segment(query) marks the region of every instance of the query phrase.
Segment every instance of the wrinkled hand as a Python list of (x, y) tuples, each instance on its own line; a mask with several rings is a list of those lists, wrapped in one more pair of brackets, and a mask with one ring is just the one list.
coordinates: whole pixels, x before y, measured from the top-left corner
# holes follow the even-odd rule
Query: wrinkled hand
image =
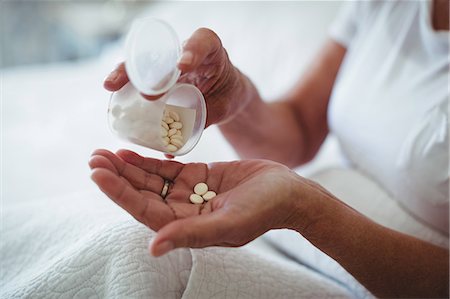
[[(245, 103), (243, 99), (239, 97), (242, 80), (246, 80), (236, 68), (232, 65), (224, 48), (218, 36), (211, 30), (204, 28), (200, 28), (194, 32), (192, 36), (184, 43), (182, 55), (178, 63), (178, 68), (183, 72), (178, 81), (195, 85), (203, 94), (207, 103), (207, 117), (206, 126), (226, 121), (232, 117)], [(125, 69), (124, 63), (122, 63), (105, 79), (104, 86), (107, 90), (114, 91), (118, 90), (129, 81)], [(161, 96), (146, 96), (147, 99), (152, 100), (158, 99)]]
[[(92, 170), (92, 179), (105, 194), (139, 221), (158, 233), (150, 249), (152, 255), (159, 256), (174, 248), (185, 247), (197, 248), (209, 246), (242, 246), (269, 230), (275, 228), (294, 228), (301, 219), (296, 208), (299, 198), (308, 198), (314, 188), (308, 181), (300, 177), (281, 164), (263, 160), (253, 160), (229, 162), (219, 162), (210, 164), (196, 163), (183, 164), (179, 162), (142, 157), (131, 151), (121, 150), (116, 154), (103, 150), (95, 150), (89, 163)], [(193, 187), (200, 182), (204, 182), (219, 195), (201, 205), (192, 204), (188, 198), (193, 192)], [(165, 179), (171, 182), (165, 201), (160, 195)]]

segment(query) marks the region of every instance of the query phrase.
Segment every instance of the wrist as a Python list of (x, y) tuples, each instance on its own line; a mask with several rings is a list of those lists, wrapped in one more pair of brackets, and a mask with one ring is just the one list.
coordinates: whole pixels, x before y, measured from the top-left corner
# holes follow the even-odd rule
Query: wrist
[(222, 110), (227, 112), (223, 113), (223, 117), (217, 124), (221, 126), (229, 123), (234, 120), (239, 116), (246, 117), (250, 110), (254, 110), (250, 108), (252, 103), (261, 102), (258, 91), (249, 78), (240, 72), (241, 71), (229, 63), (230, 68), (228, 76), (227, 90), (221, 94), (228, 99), (225, 102), (226, 108)]
[(309, 235), (312, 231), (316, 231), (314, 227), (318, 226), (324, 217), (324, 213), (326, 202), (329, 201), (329, 196), (328, 192), (323, 192), (319, 189), (323, 189), (319, 184), (304, 178), (298, 175), (293, 172), (296, 176), (292, 185), (292, 194), (290, 197), (290, 209), (288, 221), (286, 223), (286, 228), (294, 230), (303, 235)]

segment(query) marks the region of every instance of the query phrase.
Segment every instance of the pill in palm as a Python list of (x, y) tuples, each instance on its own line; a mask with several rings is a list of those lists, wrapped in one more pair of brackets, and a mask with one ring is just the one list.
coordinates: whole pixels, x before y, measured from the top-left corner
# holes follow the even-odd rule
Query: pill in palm
[(208, 201), (216, 196), (216, 193), (213, 191), (208, 191), (203, 195), (202, 196), (205, 201)]
[(196, 204), (201, 204), (205, 201), (204, 200), (200, 195), (196, 194), (191, 194), (189, 198), (191, 202), (191, 203)]
[(193, 203), (202, 203), (206, 201), (208, 201), (215, 197), (217, 195), (214, 191), (210, 190), (208, 190), (209, 188), (207, 184), (202, 182), (200, 182), (194, 186), (194, 193), (190, 195), (190, 201)]
[(194, 190), (195, 194), (197, 194), (201, 196), (205, 194), (208, 190), (208, 188), (207, 184), (203, 183), (199, 183), (194, 186)]

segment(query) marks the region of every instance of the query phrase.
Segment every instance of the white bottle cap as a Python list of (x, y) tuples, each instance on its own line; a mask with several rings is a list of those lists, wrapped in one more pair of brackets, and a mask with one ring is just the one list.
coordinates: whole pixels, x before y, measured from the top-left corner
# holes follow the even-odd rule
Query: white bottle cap
[(170, 89), (177, 81), (181, 73), (177, 66), (177, 62), (181, 53), (180, 43), (176, 33), (172, 27), (162, 20), (151, 18), (142, 18), (134, 21), (126, 39), (125, 50), (125, 65), (127, 74), (134, 87), (144, 94), (149, 95), (158, 95), (163, 93)]

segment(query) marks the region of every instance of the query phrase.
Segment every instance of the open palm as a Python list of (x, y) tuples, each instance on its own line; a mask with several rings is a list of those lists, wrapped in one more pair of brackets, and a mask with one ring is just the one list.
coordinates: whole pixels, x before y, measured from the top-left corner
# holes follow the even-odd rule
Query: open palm
[[(197, 163), (184, 164), (173, 161), (144, 158), (131, 151), (122, 150), (115, 154), (105, 150), (95, 150), (89, 164), (93, 170), (92, 178), (104, 193), (139, 221), (155, 231), (160, 230), (161, 239), (175, 239), (175, 246), (201, 247), (213, 245), (232, 246), (243, 245), (270, 229), (285, 226), (292, 210), (291, 201), (285, 199), (292, 197), (290, 189), (285, 187), (292, 183), (293, 172), (279, 164), (263, 160), (255, 160), (228, 162), (221, 162), (209, 164)], [(189, 197), (193, 192), (193, 187), (200, 182), (204, 182), (219, 195), (202, 205), (190, 203)], [(165, 180), (171, 181), (166, 198), (160, 196)]]

